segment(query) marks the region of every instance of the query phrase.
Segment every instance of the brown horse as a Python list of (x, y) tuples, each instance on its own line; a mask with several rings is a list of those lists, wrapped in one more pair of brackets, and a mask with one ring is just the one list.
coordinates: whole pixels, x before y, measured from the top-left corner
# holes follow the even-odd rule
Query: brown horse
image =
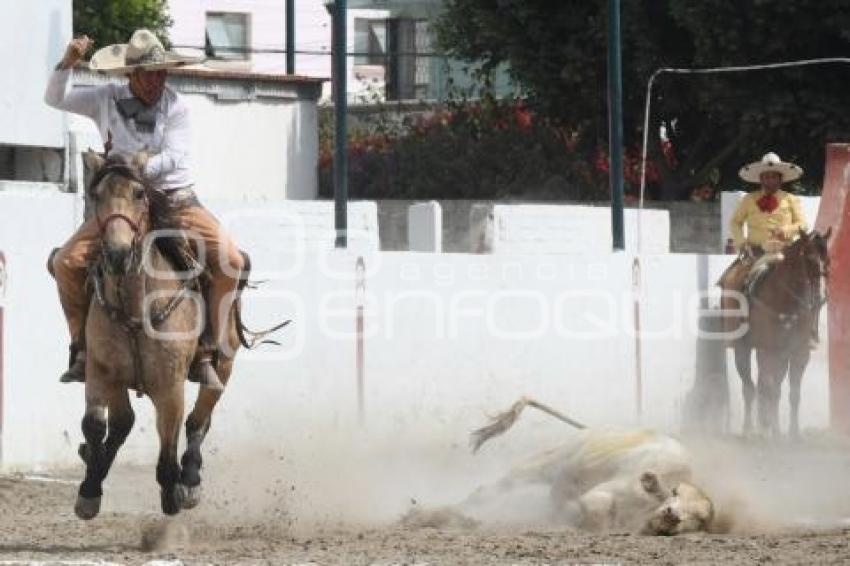
[[(88, 191), (100, 230), (100, 255), (91, 270), (90, 280), (93, 296), (85, 328), (87, 353), (85, 393), (87, 406), (81, 427), (86, 441), (79, 449), (86, 466), (85, 478), (80, 486), (75, 511), (80, 518), (91, 519), (99, 513), (103, 481), (135, 421), (128, 390), (149, 396), (155, 408), (160, 450), (155, 476), (161, 488), (161, 509), (166, 514), (177, 514), (181, 508), (195, 507), (200, 497), (201, 445), (210, 425), (211, 414), (222, 392), (202, 387), (186, 422), (187, 448), (178, 462), (178, 442), (184, 411), (184, 383), (198, 349), (198, 338), (206, 323), (197, 266), (189, 253), (163, 253), (169, 249), (159, 237), (151, 238), (152, 227), (168, 226), (160, 217), (167, 217), (167, 197), (146, 185), (140, 174), (146, 157), (138, 155), (131, 160), (120, 156), (101, 157), (91, 152), (84, 157), (94, 176)], [(246, 346), (237, 298), (229, 313), (229, 350), (218, 357), (216, 369), (223, 384), (229, 379), (240, 342)], [(187, 269), (195, 271), (186, 277)]]
[[(829, 263), (827, 244), (831, 229), (824, 234), (800, 232), (799, 238), (783, 250), (781, 259), (749, 285), (745, 294), (749, 308), (746, 332), (734, 345), (736, 369), (741, 377), (745, 404), (744, 433), (752, 432), (752, 402), (757, 399), (759, 431), (767, 435), (779, 434), (779, 401), (782, 381), (788, 373), (790, 380), (790, 422), (789, 433), (793, 438), (799, 435), (799, 412), (801, 379), (810, 358), (810, 342), (817, 315), (824, 298), (821, 290), (828, 274)], [(758, 386), (754, 386), (751, 374), (751, 352), (755, 348), (758, 371)]]

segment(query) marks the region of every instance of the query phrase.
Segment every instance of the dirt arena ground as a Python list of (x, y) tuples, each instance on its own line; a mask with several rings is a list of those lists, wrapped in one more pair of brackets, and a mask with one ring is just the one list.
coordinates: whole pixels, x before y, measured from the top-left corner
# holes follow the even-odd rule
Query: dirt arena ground
[[(209, 484), (201, 507), (170, 519), (159, 515), (158, 491), (151, 468), (121, 467), (115, 470), (105, 486), (103, 513), (90, 523), (77, 520), (72, 509), (81, 468), (36, 476), (8, 475), (0, 477), (0, 564), (36, 561), (43, 563), (140, 563), (407, 564), (651, 564), (848, 564), (850, 556), (850, 450), (814, 443), (766, 448), (726, 442), (701, 452), (701, 465), (715, 470), (716, 485), (730, 485), (733, 475), (736, 495), (760, 504), (740, 511), (735, 533), (660, 538), (621, 533), (594, 535), (547, 528), (487, 527), (472, 530), (440, 529), (409, 530), (399, 526), (390, 514), (382, 518), (358, 520), (342, 506), (352, 506), (353, 495), (345, 496), (336, 513), (333, 502), (303, 506), (303, 500), (339, 499), (327, 482), (351, 474), (352, 490), (359, 490), (360, 475), (339, 470), (316, 484), (267, 474), (246, 477), (230, 475), (221, 469), (224, 463), (212, 459)], [(293, 494), (305, 489), (314, 491), (299, 501)]]

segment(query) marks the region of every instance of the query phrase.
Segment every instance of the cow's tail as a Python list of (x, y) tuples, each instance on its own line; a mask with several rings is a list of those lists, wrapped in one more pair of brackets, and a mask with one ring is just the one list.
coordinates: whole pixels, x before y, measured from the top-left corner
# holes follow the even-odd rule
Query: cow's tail
[(470, 443), (473, 453), (476, 453), (485, 442), (508, 431), (516, 422), (524, 409), (528, 406), (538, 409), (578, 429), (586, 429), (585, 425), (576, 421), (554, 409), (535, 400), (527, 397), (522, 397), (506, 411), (492, 418), (489, 424), (471, 433)]

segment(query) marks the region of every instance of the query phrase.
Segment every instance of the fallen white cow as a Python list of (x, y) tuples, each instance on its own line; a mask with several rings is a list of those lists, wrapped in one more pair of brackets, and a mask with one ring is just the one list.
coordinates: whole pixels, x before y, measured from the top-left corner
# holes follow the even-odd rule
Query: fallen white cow
[(459, 505), (428, 511), (417, 509), (408, 513), (402, 522), (411, 526), (469, 525), (480, 519), (511, 512), (533, 496), (534, 489), (545, 491), (545, 522), (564, 524), (593, 531), (626, 530), (658, 535), (669, 535), (708, 530), (714, 517), (713, 502), (697, 487), (690, 483), (691, 473), (687, 452), (676, 439), (649, 430), (609, 431), (589, 430), (547, 406), (524, 397), (485, 427), (472, 434), (473, 451), (477, 451), (487, 440), (505, 432), (514, 424), (525, 407), (530, 406), (541, 410), (582, 430), (563, 445), (540, 455), (529, 464), (516, 469), (495, 484), (480, 488)]

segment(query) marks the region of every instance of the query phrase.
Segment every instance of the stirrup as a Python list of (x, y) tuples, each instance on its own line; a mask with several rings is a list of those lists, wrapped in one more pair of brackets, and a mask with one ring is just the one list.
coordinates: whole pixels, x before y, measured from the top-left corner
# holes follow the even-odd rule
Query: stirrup
[(224, 391), (224, 385), (221, 381), (213, 365), (213, 356), (212, 352), (205, 352), (191, 370), (189, 376), (189, 381), (196, 382), (201, 386), (216, 391)]

